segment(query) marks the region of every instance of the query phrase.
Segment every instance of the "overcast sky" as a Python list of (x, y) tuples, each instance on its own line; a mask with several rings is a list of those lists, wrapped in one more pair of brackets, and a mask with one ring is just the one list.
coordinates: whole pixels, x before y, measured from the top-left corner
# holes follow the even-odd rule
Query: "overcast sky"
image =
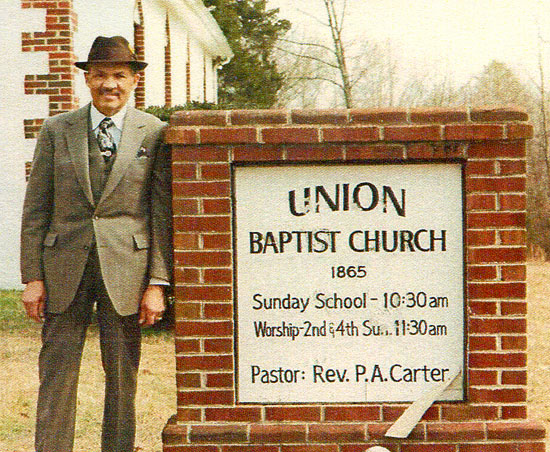
[[(347, 0), (346, 35), (348, 40), (365, 39), (382, 43), (389, 39), (396, 58), (401, 62), (400, 70), (421, 71), (427, 66), (438, 65), (444, 71), (454, 76), (458, 82), (465, 82), (471, 75), (479, 72), (493, 59), (504, 61), (524, 78), (536, 75), (537, 59), (537, 31), (539, 27), (546, 40), (550, 38), (550, 0)], [(268, 0), (271, 7), (280, 7), (280, 16), (289, 19), (296, 29), (312, 29), (319, 24), (309, 15), (313, 14), (323, 20), (325, 12), (323, 0)], [(546, 59), (550, 68), (550, 51)], [(323, 33), (321, 26), (318, 33)]]

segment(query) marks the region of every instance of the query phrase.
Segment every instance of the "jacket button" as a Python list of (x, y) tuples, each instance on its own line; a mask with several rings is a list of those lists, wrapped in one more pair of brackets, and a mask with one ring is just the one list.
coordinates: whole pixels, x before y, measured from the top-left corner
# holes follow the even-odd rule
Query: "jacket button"
[(99, 218), (98, 214), (97, 216), (96, 214), (94, 217), (94, 220), (98, 220)]

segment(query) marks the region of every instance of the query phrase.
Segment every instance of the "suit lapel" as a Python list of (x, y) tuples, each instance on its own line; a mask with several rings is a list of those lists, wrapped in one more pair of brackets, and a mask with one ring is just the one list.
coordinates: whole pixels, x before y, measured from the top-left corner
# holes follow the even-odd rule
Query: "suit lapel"
[(77, 178), (89, 202), (94, 206), (89, 170), (88, 147), (89, 109), (89, 105), (75, 111), (73, 114), (67, 116), (66, 120), (68, 124), (66, 131), (67, 146), (74, 165)]
[(107, 180), (100, 202), (108, 197), (119, 183), (126, 171), (128, 167), (135, 157), (140, 146), (145, 137), (146, 133), (145, 123), (141, 120), (132, 107), (128, 107), (128, 111), (125, 118), (120, 144), (117, 151), (117, 155), (110, 174)]

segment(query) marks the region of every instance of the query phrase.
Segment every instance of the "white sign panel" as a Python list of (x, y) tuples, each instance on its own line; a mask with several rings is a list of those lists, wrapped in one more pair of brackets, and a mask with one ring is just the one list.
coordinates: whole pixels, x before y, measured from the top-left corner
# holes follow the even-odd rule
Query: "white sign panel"
[[(464, 292), (462, 168), (459, 163), (431, 164), (239, 166), (234, 168), (234, 191), (236, 296), (237, 396), (240, 403), (329, 403), (414, 401), (435, 386), (451, 380), (464, 366)], [(444, 400), (459, 400), (464, 396), (461, 388), (444, 394)]]

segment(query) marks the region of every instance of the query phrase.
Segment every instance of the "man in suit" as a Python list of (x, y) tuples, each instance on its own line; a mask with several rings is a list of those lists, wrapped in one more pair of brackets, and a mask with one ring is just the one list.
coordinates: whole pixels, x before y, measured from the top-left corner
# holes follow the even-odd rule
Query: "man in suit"
[(160, 319), (165, 308), (163, 288), (170, 281), (171, 265), (170, 157), (160, 141), (165, 123), (126, 104), (140, 77), (138, 72), (147, 65), (139, 61), (124, 37), (98, 37), (93, 43), (87, 61), (75, 63), (83, 71), (93, 101), (81, 109), (46, 119), (38, 139), (23, 209), (21, 258), (22, 280), (26, 284), (22, 300), (28, 316), (37, 321), (43, 321), (42, 344), (39, 360), (40, 383), (35, 441), (37, 452), (70, 452), (73, 447), (77, 388), (80, 362), (86, 331), (95, 308), (99, 325), (102, 362), (105, 373), (105, 398), (101, 451), (106, 452), (134, 452), (136, 380), (140, 355), (140, 327), (150, 325)]

